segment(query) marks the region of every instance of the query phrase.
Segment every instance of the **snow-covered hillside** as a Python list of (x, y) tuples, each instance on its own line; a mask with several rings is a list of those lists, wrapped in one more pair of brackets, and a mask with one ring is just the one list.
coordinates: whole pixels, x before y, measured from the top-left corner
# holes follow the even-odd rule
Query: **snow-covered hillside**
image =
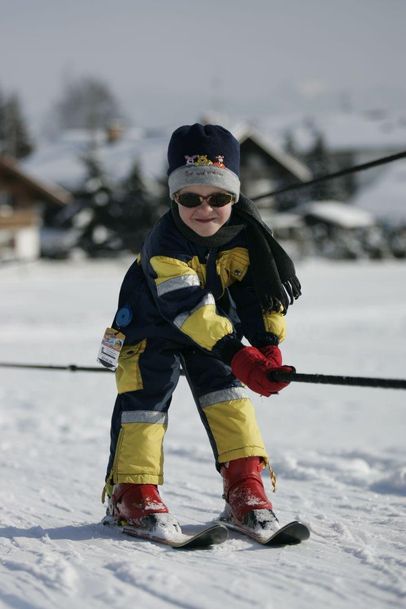
[[(282, 523), (298, 517), (311, 526), (312, 538), (301, 546), (278, 549), (264, 548), (234, 533), (226, 543), (205, 551), (181, 552), (106, 530), (99, 522), (104, 513), (100, 498), (108, 453), (110, 416), (115, 395), (113, 375), (0, 369), (0, 457), (1, 479), (0, 524), (0, 606), (15, 609), (121, 608), (154, 609), (213, 609), (221, 606), (236, 609), (324, 609), (328, 608), (383, 609), (402, 608), (405, 598), (405, 497), (406, 493), (405, 446), (406, 401), (403, 391), (295, 384), (271, 399), (252, 396), (279, 483), (273, 503)], [(406, 265), (398, 263), (370, 264), (335, 264), (309, 261), (298, 268), (305, 295), (288, 312), (289, 334), (283, 349), (286, 362), (296, 365), (297, 371), (405, 378), (406, 312)], [(119, 286), (129, 261), (86, 263), (44, 263), (0, 269), (0, 361), (94, 365), (100, 337), (114, 315)], [(192, 525), (213, 520), (222, 509), (221, 480), (213, 466), (210, 448), (186, 383), (182, 379), (173, 400), (166, 442), (166, 482), (162, 490), (163, 497), (182, 522)]]

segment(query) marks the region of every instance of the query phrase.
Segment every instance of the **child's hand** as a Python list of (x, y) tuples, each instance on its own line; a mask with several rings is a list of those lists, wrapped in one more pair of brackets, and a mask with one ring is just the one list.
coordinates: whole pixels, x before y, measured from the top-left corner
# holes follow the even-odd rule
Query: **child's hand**
[[(281, 355), (279, 363), (277, 352), (274, 352), (274, 358), (267, 358), (260, 350), (255, 347), (244, 347), (234, 355), (231, 362), (231, 366), (233, 374), (255, 392), (261, 395), (268, 396), (277, 393), (288, 385), (288, 382), (276, 381), (271, 381), (268, 377), (269, 371), (280, 370), (286, 372), (291, 372), (293, 367), (287, 366), (281, 366)], [(275, 349), (280, 352), (276, 346), (271, 346)]]
[(282, 366), (282, 354), (278, 346), (274, 345), (266, 345), (268, 346), (259, 347), (260, 351), (273, 366), (273, 368), (277, 368)]

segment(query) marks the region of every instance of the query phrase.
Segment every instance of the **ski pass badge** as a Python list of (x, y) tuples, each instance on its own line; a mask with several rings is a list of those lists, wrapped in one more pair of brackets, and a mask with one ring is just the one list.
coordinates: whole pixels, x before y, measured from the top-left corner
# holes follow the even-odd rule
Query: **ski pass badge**
[(112, 328), (107, 328), (104, 334), (101, 344), (97, 359), (99, 363), (113, 371), (117, 370), (119, 356), (125, 340), (125, 335), (118, 331)]

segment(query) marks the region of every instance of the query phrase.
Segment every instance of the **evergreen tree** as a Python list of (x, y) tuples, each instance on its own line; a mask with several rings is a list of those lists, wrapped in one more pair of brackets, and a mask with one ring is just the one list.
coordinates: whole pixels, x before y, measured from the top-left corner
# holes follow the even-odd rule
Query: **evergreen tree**
[[(357, 189), (357, 181), (356, 174), (349, 174), (343, 177), (331, 180), (332, 184), (331, 184), (335, 197), (339, 200), (348, 200), (354, 195)], [(348, 168), (354, 165), (355, 161), (354, 155), (350, 152), (340, 155), (340, 161), (333, 164), (331, 171), (337, 171)]]
[[(342, 155), (338, 160), (332, 156), (327, 147), (323, 135), (319, 132), (315, 130), (315, 137), (313, 147), (306, 157), (306, 161), (313, 173), (314, 177), (317, 177), (336, 172), (351, 166), (354, 161), (352, 154)], [(350, 175), (340, 178), (336, 178), (315, 185), (309, 188), (310, 193), (313, 200), (320, 200), (333, 199), (342, 201), (346, 201), (353, 195), (356, 190), (356, 184), (354, 175)]]
[(83, 187), (73, 195), (76, 202), (75, 215), (72, 222), (78, 231), (77, 246), (82, 249), (90, 256), (94, 257), (103, 255), (116, 249), (113, 242), (115, 238), (115, 224), (111, 217), (110, 209), (114, 205), (113, 192), (108, 180), (104, 169), (94, 150), (82, 157), (87, 173)]
[(2, 91), (0, 88), (0, 155), (5, 149), (5, 113), (4, 109), (5, 105), (5, 99)]
[[(315, 136), (314, 144), (311, 150), (307, 155), (306, 161), (312, 172), (315, 177), (324, 175), (329, 173), (331, 164), (324, 138), (319, 131)], [(313, 200), (323, 200), (332, 198), (331, 187), (330, 181), (326, 181), (309, 187), (309, 193)]]
[(0, 90), (0, 153), (6, 154), (18, 159), (28, 156), (33, 150), (33, 144), (26, 125), (22, 112), (19, 98), (15, 93), (8, 97), (3, 95)]
[(286, 152), (291, 155), (295, 157), (299, 156), (296, 149), (294, 137), (291, 131), (292, 130), (286, 130), (284, 134), (284, 140), (283, 147)]
[(125, 251), (137, 253), (140, 249), (146, 233), (153, 225), (159, 215), (157, 202), (150, 196), (145, 187), (138, 164), (134, 164), (129, 176), (122, 184), (113, 187), (108, 180), (104, 169), (93, 152), (82, 159), (87, 168), (87, 176), (83, 188), (75, 194), (76, 204), (71, 208), (75, 214), (72, 222), (78, 231), (77, 245), (92, 257), (109, 255)]
[(123, 241), (123, 247), (132, 251), (139, 251), (146, 233), (153, 225), (159, 217), (159, 201), (156, 200), (147, 192), (138, 163), (135, 162), (129, 175), (122, 185), (123, 195), (120, 201), (120, 234)]
[(159, 216), (166, 212), (168, 210), (170, 203), (168, 183), (168, 178), (166, 170), (163, 167), (161, 176), (158, 179), (156, 185), (157, 189), (156, 204), (158, 211)]

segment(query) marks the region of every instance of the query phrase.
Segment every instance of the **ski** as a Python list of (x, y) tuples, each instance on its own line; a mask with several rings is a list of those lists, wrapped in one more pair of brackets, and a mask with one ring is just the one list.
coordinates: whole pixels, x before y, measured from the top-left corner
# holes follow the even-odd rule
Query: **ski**
[(125, 534), (133, 537), (167, 545), (175, 549), (201, 549), (209, 547), (212, 545), (223, 543), (228, 537), (228, 530), (224, 524), (217, 522), (206, 525), (197, 526), (198, 529), (189, 534), (184, 532), (176, 521), (169, 523), (173, 526), (163, 526), (159, 526), (159, 519), (150, 519), (149, 523), (142, 527), (138, 527), (130, 524), (124, 521), (118, 521), (108, 513), (102, 520), (103, 525), (109, 527), (118, 528)]
[(155, 534), (153, 530), (149, 530), (144, 528), (139, 528), (129, 525), (124, 525), (122, 528), (123, 533), (130, 536), (155, 542), (167, 545), (175, 549), (201, 549), (209, 547), (212, 545), (223, 543), (228, 537), (228, 529), (222, 524), (213, 524), (208, 526), (205, 526), (193, 534), (187, 534), (182, 531), (173, 533), (173, 537), (170, 533), (163, 536)]
[(137, 527), (124, 522), (119, 523), (107, 515), (101, 522), (105, 525), (118, 527), (123, 533), (132, 537), (170, 546), (174, 549), (202, 549), (222, 543), (228, 539), (228, 530), (232, 530), (247, 536), (262, 545), (277, 547), (301, 543), (310, 537), (310, 530), (306, 525), (298, 521), (289, 522), (277, 530), (267, 534), (266, 530), (258, 532), (253, 529), (235, 522), (229, 519), (223, 519), (208, 525), (203, 525), (196, 531), (189, 533), (184, 532), (179, 526), (173, 530), (160, 531), (155, 527)]
[(220, 520), (222, 521), (220, 522), (230, 529), (246, 535), (259, 543), (263, 545), (278, 547), (279, 546), (292, 545), (300, 543), (306, 540), (310, 537), (310, 530), (306, 525), (298, 521), (294, 521), (290, 522), (268, 535), (257, 533), (254, 530), (231, 521)]

